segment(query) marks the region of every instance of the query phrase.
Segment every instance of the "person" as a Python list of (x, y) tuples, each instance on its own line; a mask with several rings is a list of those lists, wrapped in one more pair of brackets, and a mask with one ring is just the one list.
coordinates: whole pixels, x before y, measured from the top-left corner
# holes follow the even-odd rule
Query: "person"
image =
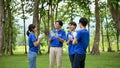
[(41, 34), (38, 36), (38, 40), (35, 35), (36, 29), (36, 28), (35, 24), (30, 24), (28, 27), (28, 29), (27, 33), (28, 39), (29, 51), (28, 56), (29, 64), (29, 68), (36, 68), (36, 59), (39, 48), (39, 44), (43, 36), (43, 34)]
[(61, 20), (59, 20), (55, 22), (55, 29), (53, 29), (50, 33), (48, 37), (48, 41), (50, 42), (50, 52), (49, 56), (50, 62), (50, 68), (54, 68), (55, 58), (57, 63), (57, 68), (62, 68), (62, 49), (63, 43), (66, 38), (66, 34), (64, 30), (61, 29), (61, 28), (63, 24)]
[(74, 39), (72, 43), (75, 44), (76, 44), (75, 47), (74, 51), (75, 53), (73, 64), (73, 68), (85, 68), (85, 64), (86, 54), (86, 50), (89, 44), (89, 32), (86, 28), (87, 23), (88, 25), (88, 20), (85, 18), (81, 18), (79, 21), (79, 25), (81, 29), (81, 30), (78, 31), (77, 34), (76, 38)]
[(66, 42), (68, 46), (69, 60), (70, 58), (71, 65), (73, 68), (73, 63), (75, 52), (74, 54), (74, 49), (75, 45), (72, 44), (73, 39), (76, 37), (77, 31), (75, 30), (77, 26), (78, 25), (74, 22), (70, 22), (69, 25), (71, 33), (70, 31), (67, 35), (67, 42)]

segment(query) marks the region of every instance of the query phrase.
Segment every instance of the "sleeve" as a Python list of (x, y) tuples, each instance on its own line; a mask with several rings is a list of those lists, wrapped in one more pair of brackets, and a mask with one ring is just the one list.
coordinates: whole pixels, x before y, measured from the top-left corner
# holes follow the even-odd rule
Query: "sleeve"
[(67, 39), (65, 31), (64, 32), (63, 30), (62, 39), (67, 40)]
[(68, 41), (68, 38), (69, 32), (66, 36), (66, 41)]
[(35, 35), (31, 35), (31, 38), (32, 42), (35, 42), (37, 39)]
[(81, 36), (81, 35), (80, 31), (77, 31), (76, 39), (79, 40)]

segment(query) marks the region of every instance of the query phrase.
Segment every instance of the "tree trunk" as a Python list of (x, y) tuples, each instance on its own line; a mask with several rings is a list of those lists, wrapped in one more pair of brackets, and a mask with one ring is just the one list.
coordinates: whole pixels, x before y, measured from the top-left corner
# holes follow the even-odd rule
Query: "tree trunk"
[[(112, 50), (110, 42), (109, 34), (108, 30), (108, 26), (106, 29), (107, 36), (108, 46), (108, 52), (111, 52)], [(108, 24), (107, 23), (107, 25), (108, 25)]]
[(106, 32), (108, 44), (108, 52), (111, 52), (112, 50), (110, 42), (109, 34), (108, 29), (108, 22), (106, 17), (107, 28), (106, 26)]
[(23, 19), (24, 31), (24, 40), (25, 52), (23, 53), (27, 54), (27, 50), (26, 39), (26, 33), (25, 20), (25, 15), (24, 4), (25, 6), (24, 1), (22, 1), (22, 9)]
[(57, 20), (58, 12), (58, 4), (57, 2), (56, 9), (56, 13), (55, 20)]
[(120, 35), (120, 15), (119, 6), (119, 2), (115, 1), (117, 2), (114, 4), (110, 3), (110, 1), (108, 0), (108, 3), (110, 11), (112, 15), (113, 20), (114, 20), (116, 25), (116, 29)]
[[(39, 0), (34, 0), (34, 4), (33, 17), (33, 23), (36, 24), (37, 29), (38, 29), (38, 25), (37, 27), (39, 20), (39, 16), (38, 12), (39, 12), (38, 8), (39, 4)], [(37, 34), (38, 37), (38, 30), (36, 34)]]
[[(49, 6), (48, 15), (48, 25), (47, 30), (48, 28), (48, 35), (50, 32), (50, 28), (49, 30), (50, 24), (50, 4), (49, 2)], [(48, 45), (48, 52), (47, 53), (51, 52), (50, 51), (50, 45), (47, 41)]]
[[(40, 25), (42, 16), (40, 14), (40, 18), (38, 23), (37, 24), (37, 32), (38, 30), (37, 35), (41, 34), (40, 33)], [(42, 53), (40, 47), (39, 48), (39, 53), (41, 56)]]
[[(88, 30), (90, 34), (90, 21), (88, 24)], [(88, 52), (90, 52), (90, 43), (88, 47)], [(89, 22), (90, 20), (90, 15), (89, 17)]]
[[(37, 34), (36, 32), (37, 38), (40, 32), (40, 27), (39, 14), (39, 9), (38, 11), (39, 7), (38, 9), (39, 5), (39, 1), (41, 0), (34, 0), (34, 11), (33, 9), (34, 13), (33, 18), (33, 23), (36, 24), (37, 30)], [(39, 50), (39, 54), (42, 54), (40, 48)]]
[(3, 52), (2, 48), (3, 46), (3, 38), (4, 30), (3, 32), (5, 20), (5, 15), (4, 10), (5, 12), (4, 7), (4, 0), (0, 0), (0, 56), (2, 56)]
[(50, 10), (51, 14), (50, 12), (51, 18), (51, 30), (54, 29), (54, 9), (52, 7), (52, 0), (51, 0), (51, 4), (50, 7), (51, 5)]
[(12, 18), (10, 6), (10, 1), (7, 7), (8, 11), (8, 20), (9, 24), (8, 31), (9, 31), (8, 38), (9, 44), (8, 42), (9, 54), (12, 55), (13, 55), (12, 46), (12, 25), (13, 27), (12, 23), (11, 19), (12, 21), (11, 17)]
[(71, 5), (70, 9), (71, 7), (70, 13), (71, 11), (70, 20), (71, 21), (73, 21), (73, 14), (72, 16), (73, 12), (73, 8), (74, 9), (73, 5), (74, 5), (71, 0)]
[(100, 35), (100, 20), (99, 11), (98, 0), (95, 0), (95, 11), (96, 23), (96, 28), (94, 42), (93, 47), (91, 53), (93, 55), (100, 55), (99, 47)]
[(104, 52), (105, 51), (104, 44), (104, 36), (102, 32), (102, 51)]
[(117, 51), (119, 51), (119, 35), (118, 30), (116, 34), (117, 42)]
[(104, 52), (105, 51), (104, 48), (104, 39), (103, 28), (102, 21), (101, 23), (101, 32), (102, 36), (101, 34), (102, 38), (102, 51)]

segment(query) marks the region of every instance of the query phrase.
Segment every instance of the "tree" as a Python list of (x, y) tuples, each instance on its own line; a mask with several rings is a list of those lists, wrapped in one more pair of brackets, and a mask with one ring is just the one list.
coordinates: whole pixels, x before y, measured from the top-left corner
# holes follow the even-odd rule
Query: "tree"
[(3, 35), (4, 33), (3, 28), (4, 30), (5, 18), (5, 13), (4, 4), (4, 0), (0, 0), (0, 55), (4, 54), (3, 53), (2, 46), (3, 48), (3, 38), (4, 36)]
[(100, 2), (100, 21), (101, 19), (100, 23), (101, 21), (100, 25), (101, 23), (100, 29), (101, 27), (101, 38), (102, 42), (101, 40), (102, 44), (102, 51), (105, 51), (104, 44), (105, 38), (104, 40), (105, 35), (104, 30), (104, 20), (106, 16), (107, 14), (108, 16), (108, 11), (106, 11), (106, 7), (107, 3), (105, 2)]
[(24, 10), (25, 6), (25, 1), (23, 0), (21, 0), (22, 4), (21, 3), (22, 9), (22, 15), (23, 13), (22, 17), (24, 26), (24, 42), (25, 50), (25, 54), (27, 54), (27, 50), (26, 39), (26, 32), (25, 21), (26, 17), (25, 16), (25, 8)]
[(7, 52), (11, 55), (13, 55), (12, 46), (12, 40), (13, 32), (12, 34), (13, 30), (13, 27), (12, 29), (13, 25), (12, 20), (11, 10), (10, 6), (11, 0), (5, 1), (9, 4), (7, 4), (7, 11), (8, 19), (7, 17), (8, 21), (8, 25), (9, 23), (8, 28), (8, 51), (10, 52)]
[(113, 19), (115, 23), (116, 31), (117, 45), (117, 51), (119, 51), (119, 45), (118, 40), (119, 42), (120, 29), (120, 9), (119, 11), (120, 7), (120, 3), (119, 5), (120, 0), (107, 0), (108, 2), (109, 8)]
[(10, 0), (4, 1), (5, 5), (4, 3), (5, 13), (5, 22), (4, 26), (5, 24), (4, 28), (5, 26), (4, 31), (4, 42), (3, 47), (4, 53), (11, 55), (13, 55), (13, 49), (15, 49), (16, 43), (16, 37), (19, 29), (15, 26), (17, 25), (18, 27), (18, 25), (14, 23), (18, 21), (16, 20), (15, 20), (14, 16), (16, 13), (16, 9), (17, 11), (16, 6), (16, 2), (13, 1), (15, 0), (10, 1), (12, 0)]
[(39, 4), (39, 0), (34, 0), (34, 5), (33, 9), (34, 7), (33, 12), (33, 23), (37, 25), (37, 36), (40, 34), (38, 32), (40, 31), (38, 31), (40, 27), (38, 26), (40, 26), (39, 23), (39, 9), (38, 11)]
[(119, 4), (120, 0), (107, 0), (108, 2), (109, 7), (111, 14), (116, 26), (116, 29), (120, 35), (120, 12), (119, 8), (120, 10), (120, 5)]
[(99, 8), (98, 1), (100, 0), (95, 0), (95, 12), (96, 24), (96, 29), (95, 34), (93, 47), (91, 53), (93, 55), (100, 55), (99, 47), (100, 35), (100, 21)]
[(108, 25), (108, 21), (106, 16), (105, 15), (106, 19), (106, 33), (108, 44), (108, 52), (111, 52), (112, 50), (110, 41), (109, 32), (108, 27), (109, 29)]

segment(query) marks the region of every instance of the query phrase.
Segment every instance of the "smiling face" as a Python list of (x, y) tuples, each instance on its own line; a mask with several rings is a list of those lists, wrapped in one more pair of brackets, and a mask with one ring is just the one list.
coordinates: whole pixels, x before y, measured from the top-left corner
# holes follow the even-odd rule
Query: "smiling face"
[(33, 30), (31, 31), (35, 33), (37, 30), (36, 26), (35, 28), (31, 29)]
[(75, 26), (70, 24), (69, 27), (71, 31), (74, 31), (76, 27)]
[(55, 29), (60, 29), (61, 27), (61, 25), (59, 25), (59, 22), (56, 22), (55, 25)]

